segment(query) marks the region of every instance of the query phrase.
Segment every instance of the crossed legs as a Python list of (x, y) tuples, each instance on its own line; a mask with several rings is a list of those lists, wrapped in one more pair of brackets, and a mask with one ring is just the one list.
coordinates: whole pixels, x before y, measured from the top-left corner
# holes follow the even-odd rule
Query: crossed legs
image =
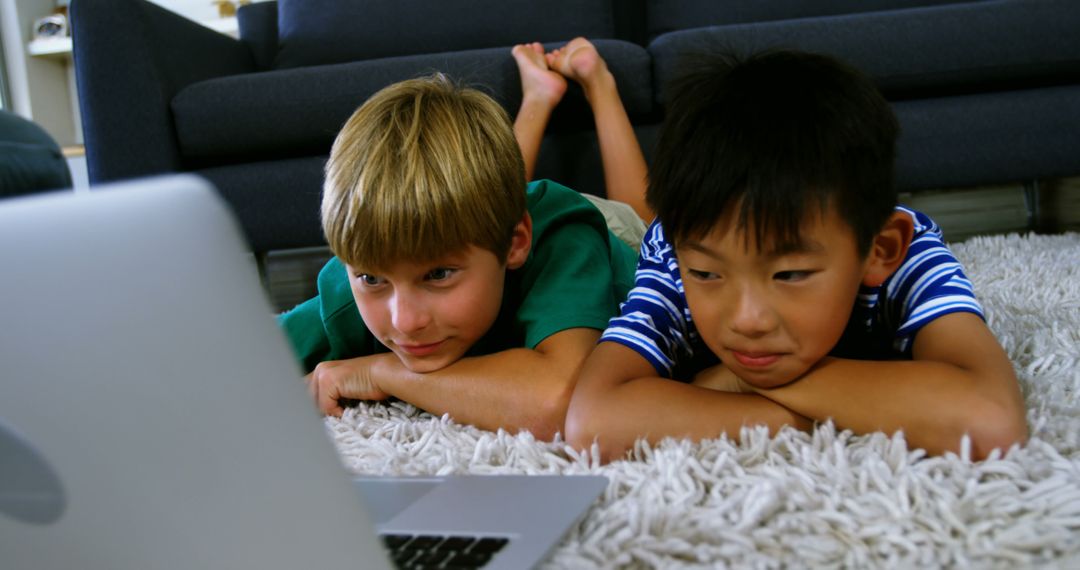
[(562, 47), (546, 53), (540, 43), (521, 44), (514, 47), (512, 53), (520, 72), (523, 94), (522, 103), (514, 124), (515, 135), (523, 153), (527, 179), (532, 179), (541, 141), (552, 112), (567, 91), (567, 78), (580, 84), (593, 112), (601, 155), (607, 198), (629, 204), (638, 216), (647, 222), (654, 216), (644, 199), (647, 182), (647, 165), (618, 92), (614, 77), (594, 46), (584, 38), (576, 38)]

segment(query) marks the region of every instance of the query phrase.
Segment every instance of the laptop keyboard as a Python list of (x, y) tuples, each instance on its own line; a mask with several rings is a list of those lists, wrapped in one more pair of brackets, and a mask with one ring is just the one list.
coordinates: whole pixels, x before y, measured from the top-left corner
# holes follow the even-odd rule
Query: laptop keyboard
[(439, 536), (400, 534), (389, 534), (381, 536), (390, 553), (392, 562), (401, 570), (441, 569), (454, 570), (461, 569), (480, 568), (487, 564), (497, 552), (508, 543), (508, 539), (499, 537)]

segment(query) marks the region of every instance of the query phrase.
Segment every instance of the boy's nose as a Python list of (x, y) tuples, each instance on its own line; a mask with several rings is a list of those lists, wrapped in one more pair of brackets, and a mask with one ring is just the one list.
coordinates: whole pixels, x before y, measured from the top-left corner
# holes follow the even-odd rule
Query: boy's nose
[(420, 299), (413, 295), (405, 293), (396, 293), (391, 302), (391, 318), (394, 328), (400, 332), (408, 334), (424, 329), (431, 321), (430, 314)]
[(731, 299), (729, 324), (732, 331), (746, 337), (760, 337), (770, 332), (776, 325), (775, 315), (761, 294), (749, 288), (743, 288)]

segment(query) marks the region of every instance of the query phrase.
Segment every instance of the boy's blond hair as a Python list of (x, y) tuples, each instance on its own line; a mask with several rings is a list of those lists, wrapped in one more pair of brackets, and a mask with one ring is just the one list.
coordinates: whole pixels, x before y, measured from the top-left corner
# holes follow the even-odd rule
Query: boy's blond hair
[(454, 84), (445, 75), (438, 75), (396, 83), (376, 93), (353, 114), (336, 138), (327, 164), (322, 209), (323, 230), (333, 253), (349, 265), (371, 271), (383, 270), (400, 261), (424, 262), (474, 246), (486, 249), (504, 261), (509, 250), (513, 229), (525, 213), (524, 163), (507, 114), (494, 100), (479, 91)]

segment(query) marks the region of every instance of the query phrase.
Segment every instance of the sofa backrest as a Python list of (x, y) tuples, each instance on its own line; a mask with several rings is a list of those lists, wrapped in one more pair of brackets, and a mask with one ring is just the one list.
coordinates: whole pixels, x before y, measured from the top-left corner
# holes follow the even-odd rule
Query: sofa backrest
[(760, 22), (909, 8), (947, 4), (983, 1), (979, 0), (748, 0), (646, 0), (646, 30), (649, 41), (662, 34), (674, 31), (707, 26)]
[(529, 0), (443, 0), (436, 2), (417, 0), (278, 0), (264, 4), (276, 4), (278, 43), (272, 68), (283, 68), (374, 59), (386, 57), (435, 53), (504, 46), (534, 41), (547, 42), (568, 40), (580, 35), (592, 38), (614, 38), (616, 26), (612, 0), (548, 0), (544, 2)]
[(726, 53), (742, 56), (771, 49), (791, 49), (832, 55), (870, 75), (888, 99), (938, 98), (976, 92), (1016, 90), (1080, 82), (1080, 23), (1080, 10), (1070, 8), (1077, 0), (984, 0), (908, 10), (878, 11), (832, 18), (811, 18), (688, 29), (664, 34), (648, 45), (653, 64), (656, 103), (666, 102), (666, 87), (680, 74), (687, 55)]

